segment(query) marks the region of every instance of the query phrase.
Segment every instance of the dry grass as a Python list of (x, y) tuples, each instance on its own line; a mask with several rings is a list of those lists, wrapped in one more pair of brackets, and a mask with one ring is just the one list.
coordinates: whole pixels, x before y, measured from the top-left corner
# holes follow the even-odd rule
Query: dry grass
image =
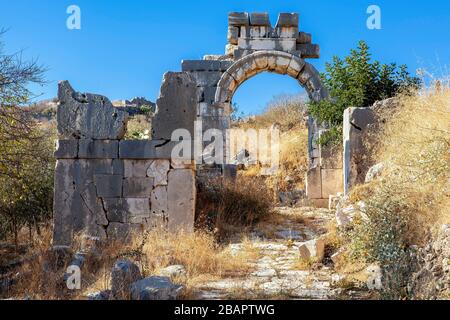
[(352, 202), (363, 201), (367, 204), (363, 214), (369, 219), (355, 219), (351, 230), (347, 235), (353, 259), (360, 259), (365, 262), (381, 264), (389, 276), (383, 291), (387, 298), (405, 297), (404, 288), (412, 271), (409, 249), (412, 245), (422, 246), (428, 241), (435, 230), (439, 229), (442, 224), (450, 222), (450, 188), (450, 152), (450, 89), (445, 89), (424, 91), (415, 95), (406, 95), (398, 97), (398, 106), (393, 110), (387, 110), (389, 116), (385, 116), (386, 122), (377, 144), (375, 160), (384, 163), (385, 169), (378, 180), (354, 189), (349, 197)]
[(225, 181), (220, 179), (216, 180), (212, 180), (198, 192), (196, 218), (198, 228), (214, 231), (216, 236), (219, 241), (223, 241), (232, 236), (251, 227), (272, 213), (273, 197), (270, 190), (262, 179), (239, 176), (236, 182)]
[[(114, 262), (119, 259), (129, 259), (137, 263), (141, 270), (143, 276), (157, 275), (160, 270), (171, 265), (183, 265), (187, 271), (186, 277), (171, 279), (176, 283), (184, 285), (186, 289), (182, 298), (194, 298), (195, 290), (199, 284), (227, 277), (244, 277), (254, 270), (250, 263), (260, 257), (260, 250), (247, 240), (242, 242), (242, 248), (237, 253), (231, 251), (229, 247), (220, 246), (213, 235), (203, 232), (170, 234), (166, 231), (160, 230), (151, 230), (140, 236), (136, 236), (132, 243), (128, 244), (116, 242), (110, 242), (99, 245), (94, 253), (87, 255), (87, 261), (82, 269), (82, 291), (69, 291), (63, 279), (64, 273), (71, 261), (70, 256), (63, 259), (55, 255), (51, 250), (51, 233), (48, 229), (36, 242), (31, 253), (27, 256), (24, 264), (17, 268), (14, 272), (19, 274), (18, 281), (2, 298), (19, 298), (28, 297), (39, 300), (55, 300), (84, 299), (85, 295), (92, 292), (108, 290), (110, 286), (110, 275)], [(75, 244), (73, 249), (78, 249), (81, 244)]]
[[(280, 129), (280, 165), (279, 169), (275, 175), (265, 177), (267, 186), (274, 191), (286, 191), (305, 188), (305, 177), (308, 167), (308, 152), (307, 148), (308, 134), (307, 126), (305, 121), (306, 111), (306, 107), (299, 97), (282, 97), (276, 99), (270, 103), (262, 114), (258, 115), (246, 122), (236, 122), (233, 127), (246, 130), (251, 129), (268, 129), (275, 125)], [(245, 176), (252, 177), (261, 176), (261, 167), (257, 165), (249, 168), (242, 173)]]
[(450, 213), (448, 209), (450, 205), (450, 151), (450, 89), (424, 91), (421, 95), (413, 96), (404, 96), (400, 98), (400, 106), (386, 126), (379, 152), (379, 161), (389, 164), (386, 172), (384, 181), (389, 180), (395, 187), (394, 191), (405, 195), (409, 204), (417, 218), (418, 228), (428, 228), (450, 222)]

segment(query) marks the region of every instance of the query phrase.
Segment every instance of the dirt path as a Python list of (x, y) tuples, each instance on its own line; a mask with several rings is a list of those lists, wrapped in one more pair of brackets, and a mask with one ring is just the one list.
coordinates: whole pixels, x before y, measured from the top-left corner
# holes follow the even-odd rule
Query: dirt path
[(203, 284), (198, 289), (198, 299), (259, 299), (263, 298), (272, 299), (317, 299), (358, 298), (358, 294), (335, 286), (340, 277), (333, 270), (332, 263), (326, 258), (322, 264), (313, 265), (312, 268), (302, 265), (299, 256), (299, 247), (304, 242), (321, 236), (326, 233), (325, 225), (334, 217), (331, 212), (323, 209), (301, 208), (277, 208), (277, 219), (270, 224), (263, 224), (257, 227), (251, 234), (245, 244), (240, 240), (230, 245), (232, 250), (237, 253), (250, 243), (255, 248), (259, 251), (258, 258), (253, 261), (249, 261), (254, 267), (254, 272), (249, 276), (227, 278)]

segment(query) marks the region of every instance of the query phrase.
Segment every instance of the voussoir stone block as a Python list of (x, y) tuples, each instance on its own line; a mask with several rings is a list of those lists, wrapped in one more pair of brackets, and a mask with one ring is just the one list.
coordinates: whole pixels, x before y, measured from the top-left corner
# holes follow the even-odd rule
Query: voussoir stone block
[(79, 93), (73, 90), (68, 81), (61, 81), (59, 85), (58, 95), (59, 103), (57, 112), (58, 132), (60, 136), (65, 139), (79, 139), (114, 140), (123, 138), (125, 134), (128, 117), (128, 113), (124, 111), (114, 108), (109, 99), (104, 96), (86, 93)]
[(296, 57), (292, 57), (292, 58), (287, 69), (287, 74), (295, 78), (297, 78), (299, 74), (302, 70), (305, 65), (305, 61), (302, 59)]
[(83, 139), (79, 141), (79, 148), (78, 157), (81, 159), (113, 159), (118, 158), (119, 150), (119, 144), (118, 140), (101, 140)]
[(170, 140), (173, 132), (178, 129), (187, 129), (193, 137), (194, 129), (194, 123), (196, 119), (197, 95), (197, 81), (191, 74), (186, 72), (178, 73), (168, 72), (164, 76), (163, 82), (161, 88), (160, 95), (157, 101), (157, 113), (152, 121), (153, 138), (156, 139)]

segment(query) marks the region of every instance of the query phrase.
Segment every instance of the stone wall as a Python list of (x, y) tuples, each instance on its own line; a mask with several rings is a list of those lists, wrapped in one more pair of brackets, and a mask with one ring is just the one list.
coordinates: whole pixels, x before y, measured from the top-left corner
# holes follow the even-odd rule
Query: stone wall
[(196, 193), (195, 180), (195, 166), (190, 159), (181, 159), (171, 154), (176, 143), (164, 140), (132, 141), (122, 140), (126, 130), (127, 114), (113, 107), (106, 97), (75, 92), (66, 81), (59, 85), (58, 128), (60, 137), (55, 154), (56, 159), (54, 209), (54, 236), (53, 241), (55, 245), (70, 245), (76, 235), (81, 234), (100, 239), (128, 239), (132, 231), (139, 232), (156, 227), (160, 227), (177, 230), (193, 231)]

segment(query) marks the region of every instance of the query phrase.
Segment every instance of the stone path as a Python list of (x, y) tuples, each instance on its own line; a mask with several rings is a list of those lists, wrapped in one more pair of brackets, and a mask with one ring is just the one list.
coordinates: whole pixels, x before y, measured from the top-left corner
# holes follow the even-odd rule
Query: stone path
[[(249, 237), (252, 245), (260, 250), (261, 256), (255, 261), (249, 261), (254, 267), (255, 271), (249, 276), (228, 278), (203, 284), (199, 289), (198, 299), (258, 299), (262, 298), (273, 299), (331, 299), (341, 297), (343, 290), (339, 288), (335, 288), (332, 283), (340, 278), (332, 269), (332, 264), (328, 265), (325, 258), (324, 264), (318, 264), (308, 268), (302, 267), (299, 258), (299, 246), (304, 242), (318, 237), (327, 232), (325, 226), (333, 216), (331, 212), (323, 209), (301, 208), (277, 208), (278, 213), (276, 221), (272, 224), (258, 226)], [(237, 253), (243, 248), (244, 244), (239, 240), (230, 245), (232, 250)]]

